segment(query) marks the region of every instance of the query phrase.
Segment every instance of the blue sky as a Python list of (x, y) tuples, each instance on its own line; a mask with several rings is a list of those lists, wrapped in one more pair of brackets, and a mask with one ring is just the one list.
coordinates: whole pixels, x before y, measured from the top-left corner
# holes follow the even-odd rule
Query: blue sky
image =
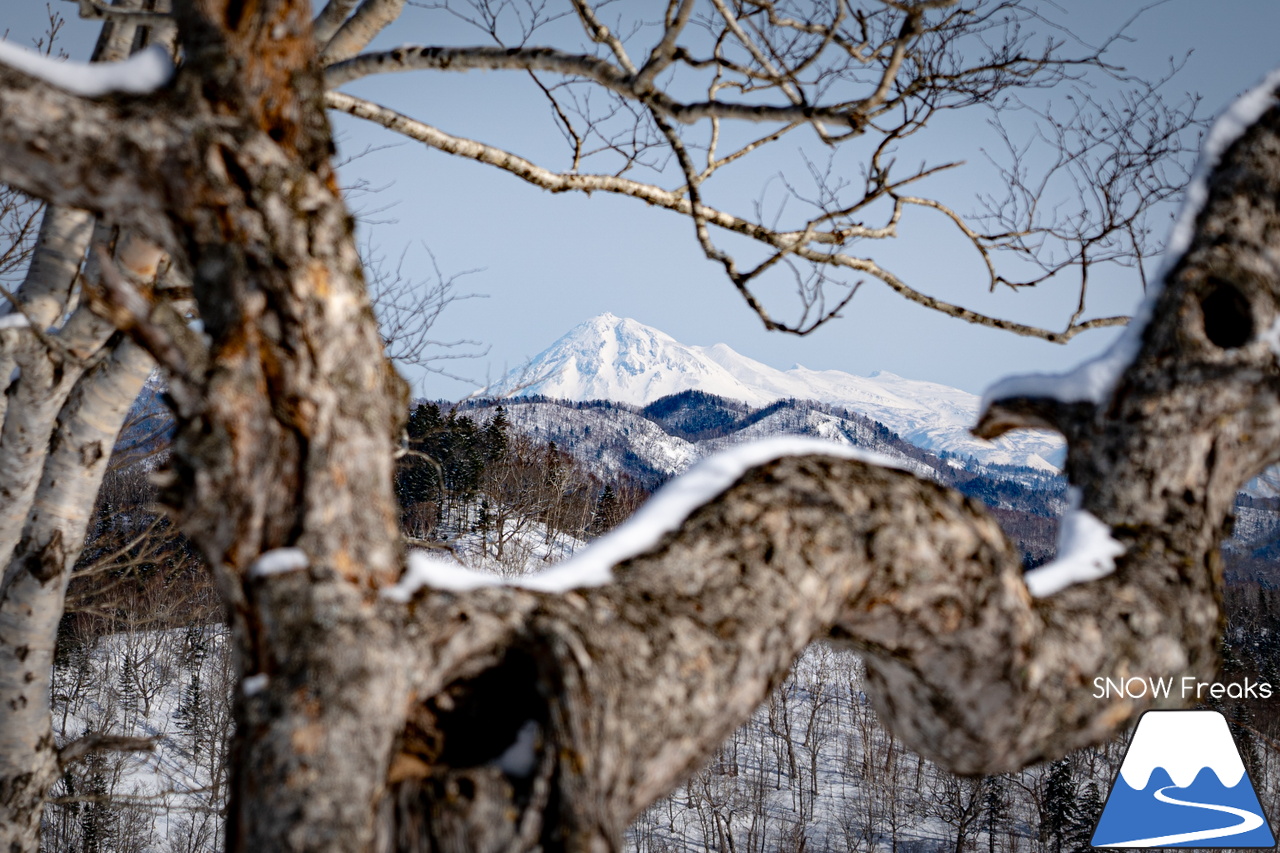
[[(429, 274), (428, 246), (445, 273), (477, 270), (459, 281), (460, 290), (487, 296), (453, 303), (437, 323), (437, 337), (478, 339), (490, 348), (483, 358), (449, 363), (447, 367), (483, 383), (537, 353), (574, 325), (601, 311), (635, 318), (690, 344), (727, 343), (741, 353), (778, 367), (831, 368), (865, 374), (879, 369), (981, 392), (988, 383), (1009, 372), (1064, 369), (1106, 347), (1114, 332), (1087, 332), (1065, 347), (980, 328), (910, 305), (874, 280), (867, 281), (843, 316), (804, 339), (765, 331), (716, 266), (702, 257), (687, 219), (624, 198), (543, 193), (489, 167), (454, 159), (344, 117), (336, 122), (344, 155), (384, 145), (341, 168), (344, 183), (363, 181), (382, 190), (354, 201), (369, 212), (365, 233), (392, 261), (405, 251), (405, 270)], [(1204, 96), (1204, 113), (1215, 113), (1279, 62), (1280, 4), (1270, 0), (1173, 0), (1147, 10), (1129, 32), (1137, 41), (1119, 44), (1112, 60), (1144, 76), (1162, 73), (1172, 58), (1192, 54), (1170, 87), (1170, 95), (1192, 90)], [(359, 82), (347, 90), (395, 107), (455, 133), (500, 140), (521, 154), (559, 166), (559, 147), (547, 110), (518, 74), (497, 72), (442, 75), (420, 72)], [(1072, 286), (988, 295), (978, 258), (958, 245), (938, 218), (920, 213), (903, 223), (902, 236), (878, 255), (917, 288), (981, 311), (1026, 322), (1061, 325), (1075, 301)], [(982, 123), (974, 120), (943, 123), (917, 139), (936, 158), (962, 156), (974, 166), (966, 174), (947, 177), (939, 192), (963, 209), (991, 176), (981, 168)], [(1128, 0), (1076, 0), (1059, 8), (1058, 19), (1088, 40), (1097, 40), (1145, 5)], [(1128, 312), (1140, 297), (1134, 271), (1119, 270), (1091, 283), (1090, 315)], [(463, 32), (425, 32), (423, 13), (412, 7), (378, 44), (479, 41)], [(30, 38), (43, 24), (37, 3), (2, 16), (11, 38)], [(456, 398), (471, 390), (466, 383), (415, 375), (416, 394)], [(77, 58), (86, 56), (94, 27), (72, 20), (62, 43)], [(795, 169), (797, 143), (783, 143), (772, 162), (774, 170)], [(75, 4), (59, 3), (54, 7), (73, 17)], [(754, 198), (762, 183), (743, 187)]]

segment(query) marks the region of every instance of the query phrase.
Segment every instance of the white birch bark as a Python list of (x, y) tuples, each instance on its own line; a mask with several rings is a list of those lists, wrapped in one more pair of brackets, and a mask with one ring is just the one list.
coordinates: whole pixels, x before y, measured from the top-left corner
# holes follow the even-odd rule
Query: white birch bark
[[(54, 648), (71, 571), (81, 550), (95, 499), (117, 434), (154, 361), (143, 349), (114, 334), (110, 323), (93, 313), (82, 289), (84, 279), (95, 280), (100, 274), (98, 257), (84, 263), (91, 242), (106, 242), (112, 232), (87, 212), (52, 204), (46, 211), (28, 272), (14, 297), (16, 305), (30, 320), (30, 327), (0, 334), (0, 372), (6, 392), (0, 402), (0, 848), (16, 851), (37, 849), (42, 800), (60, 770), (49, 718), (49, 696)], [(94, 61), (116, 61), (129, 55), (137, 29), (131, 23), (107, 22), (95, 48)], [(119, 242), (135, 265), (148, 254), (127, 238)], [(139, 9), (137, 0), (116, 4)]]

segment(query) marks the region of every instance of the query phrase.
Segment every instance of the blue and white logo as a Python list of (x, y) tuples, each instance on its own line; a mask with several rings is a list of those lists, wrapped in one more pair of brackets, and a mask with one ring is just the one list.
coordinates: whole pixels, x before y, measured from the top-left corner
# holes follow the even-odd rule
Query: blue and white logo
[(1271, 848), (1277, 845), (1224, 717), (1216, 711), (1147, 711), (1140, 720), (1092, 838), (1093, 847), (1126, 847)]

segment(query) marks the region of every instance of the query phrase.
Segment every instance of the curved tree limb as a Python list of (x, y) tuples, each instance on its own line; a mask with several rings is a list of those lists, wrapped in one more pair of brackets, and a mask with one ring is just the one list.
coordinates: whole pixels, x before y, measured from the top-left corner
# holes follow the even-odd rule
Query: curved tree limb
[(482, 69), (500, 69), (553, 72), (589, 79), (621, 95), (644, 101), (666, 117), (684, 124), (715, 118), (767, 123), (816, 122), (828, 123), (852, 131), (860, 129), (864, 121), (861, 115), (842, 107), (825, 108), (808, 105), (776, 105), (718, 101), (680, 101), (661, 91), (647, 87), (639, 77), (624, 73), (608, 62), (590, 55), (567, 53), (550, 48), (519, 48), (408, 46), (381, 53), (364, 55), (329, 66), (326, 70), (326, 86), (335, 87), (372, 74), (418, 70), (464, 71)]
[(159, 737), (141, 737), (100, 734), (87, 734), (59, 748), (57, 758), (59, 768), (63, 770), (84, 759), (89, 755), (97, 752), (120, 751), (136, 752), (141, 751), (153, 752)]
[[(307, 0), (207, 1), (178, 10), (187, 63), (171, 91), (184, 129), (179, 145), (133, 146), (134, 164), (158, 186), (144, 200), (183, 256), (211, 343), (206, 367), (178, 380), (173, 501), (188, 532), (215, 565), (230, 612), (241, 680), (228, 837), (230, 850), (503, 849), (614, 849), (629, 819), (711, 751), (782, 675), (804, 644), (819, 637), (860, 647), (887, 723), (916, 749), (962, 772), (1003, 771), (1107, 736), (1144, 706), (1143, 700), (1093, 700), (1086, 685), (1106, 667), (1208, 678), (1214, 667), (1221, 569), (1217, 555), (1237, 486), (1280, 454), (1280, 368), (1272, 342), (1280, 308), (1275, 234), (1280, 233), (1280, 109), (1273, 108), (1229, 150), (1214, 173), (1195, 242), (1168, 279), (1136, 357), (1104, 404), (1079, 411), (1066, 466), (1083, 504), (1124, 549), (1111, 575), (1033, 599), (993, 518), (957, 494), (899, 472), (821, 455), (792, 456), (749, 469), (642, 552), (615, 561), (608, 584), (552, 594), (509, 588), (424, 591), (406, 601), (393, 593), (407, 569), (398, 539), (390, 462), (406, 402), (403, 385), (389, 373), (363, 282), (350, 219), (333, 179), (322, 77)], [(87, 158), (52, 148), (51, 121), (29, 120), (15, 131), (0, 124), (0, 151), (14, 150), (23, 131), (42, 143), (35, 181), (60, 193), (59, 162), (75, 177)], [(0, 692), (18, 693), (28, 659), (46, 667), (51, 650), (0, 646)], [(51, 536), (18, 582), (23, 596), (56, 577), (62, 540)], [(78, 117), (102, 104), (78, 100), (53, 107)], [(685, 157), (692, 213), (699, 216), (692, 157)], [(114, 210), (112, 194), (90, 189), (79, 196)], [(41, 608), (36, 633), (56, 627), (56, 611)], [(40, 755), (42, 777), (57, 769), (50, 743)], [(9, 636), (16, 612), (0, 610), (0, 635)]]
[[(388, 831), (420, 833), (444, 850), (480, 843), (517, 850), (554, 843), (573, 849), (608, 849), (635, 814), (703, 758), (758, 702), (810, 638), (848, 642), (863, 652), (881, 719), (911, 747), (961, 773), (1005, 772), (1106, 738), (1155, 699), (1093, 698), (1092, 678), (1116, 672), (1211, 679), (1216, 667), (1221, 564), (1218, 552), (1238, 485), (1280, 457), (1280, 345), (1280, 268), (1274, 246), (1280, 215), (1272, 200), (1280, 195), (1280, 108), (1274, 99), (1263, 117), (1226, 152), (1211, 177), (1195, 240), (1167, 278), (1139, 352), (1104, 406), (1062, 401), (1044, 422), (1071, 423), (1068, 473), (1082, 489), (1082, 508), (1106, 525), (1123, 549), (1112, 574), (1034, 599), (1011, 548), (987, 513), (954, 493), (903, 473), (818, 456), (785, 458), (750, 470), (649, 549), (615, 566), (613, 583), (554, 596), (504, 588), (471, 591), (425, 590), (410, 602), (409, 642), (417, 651), (416, 695), (426, 697), (411, 713), (392, 765)], [(500, 683), (509, 704), (485, 722), (504, 736), (484, 740), (468, 722), (471, 707), (491, 701)], [(533, 752), (525, 773), (513, 772), (502, 756), (528, 732)], [(507, 803), (509, 820), (495, 823), (495, 801)]]
[[(458, 593), (425, 589), (411, 604), (416, 649), (415, 694), (428, 698), (414, 711), (397, 760), (407, 775), (390, 794), (401, 818), (428, 834), (464, 824), (476, 830), (485, 798), (505, 789), (519, 813), (505, 825), (513, 850), (530, 820), (571, 850), (616, 844), (633, 817), (692, 771), (768, 694), (808, 642), (826, 637), (862, 651), (884, 722), (915, 749), (963, 774), (1006, 772), (1104, 738), (1141, 706), (1134, 700), (1093, 700), (1090, 685), (1095, 672), (1191, 672), (1203, 679), (1213, 674), (1217, 610), (1208, 573), (1188, 570), (1191, 592), (1148, 568), (1038, 603), (1021, 581), (1020, 561), (992, 517), (960, 495), (904, 473), (824, 456), (788, 457), (749, 471), (652, 549), (615, 567), (613, 584), (554, 595), (504, 588)], [(537, 725), (536, 773), (525, 779), (504, 770), (496, 759), (529, 720)], [(505, 706), (486, 719), (491, 731), (477, 732), (466, 722), (501, 683)], [(554, 808), (534, 817), (518, 805), (545, 803), (530, 792), (549, 787)], [(431, 795), (439, 791), (477, 791), (476, 797)], [(471, 754), (464, 767), (446, 757)]]
[[(327, 106), (376, 123), (442, 151), (503, 169), (532, 184), (552, 192), (580, 191), (585, 193), (606, 192), (633, 197), (650, 204), (688, 215), (694, 209), (685, 192), (666, 190), (653, 184), (613, 175), (560, 173), (544, 168), (520, 156), (475, 140), (452, 135), (379, 104), (340, 92), (328, 91), (325, 96)], [(779, 232), (706, 205), (700, 205), (702, 215), (708, 223), (757, 240), (780, 246), (794, 245), (804, 239), (817, 244), (839, 243), (850, 239), (888, 236), (883, 229), (854, 226), (837, 232), (830, 230)]]

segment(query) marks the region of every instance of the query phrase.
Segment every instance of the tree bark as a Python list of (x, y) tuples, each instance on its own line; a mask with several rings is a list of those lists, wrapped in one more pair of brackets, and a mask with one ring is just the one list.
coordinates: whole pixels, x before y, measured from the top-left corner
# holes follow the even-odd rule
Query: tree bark
[[(240, 850), (367, 849), (373, 836), (370, 809), (384, 783), (392, 738), (402, 722), (408, 678), (392, 622), (381, 617), (376, 590), (395, 581), (403, 565), (392, 482), (392, 451), (408, 406), (405, 386), (382, 356), (381, 339), (364, 287), (352, 226), (329, 163), (332, 146), (323, 110), (320, 71), (310, 29), (310, 2), (273, 0), (245, 10), (237, 3), (206, 2), (186, 11), (181, 25), (187, 62), (177, 83), (179, 95), (210, 130), (177, 159), (212, 165), (195, 176), (185, 167), (164, 174), (173, 191), (188, 192), (190, 203), (170, 210), (192, 269), (193, 288), (211, 344), (207, 371), (174, 378), (179, 425), (174, 447), (176, 485), (170, 492), (184, 526), (218, 571), (229, 602), (241, 673), (267, 676), (264, 690), (239, 697), (227, 845)], [(260, 554), (282, 548), (301, 549), (306, 566), (284, 577), (297, 594), (266, 603), (254, 565)], [(211, 99), (205, 81), (228, 81)]]
[[(0, 402), (0, 608), (0, 849), (37, 851), (43, 800), (68, 755), (56, 752), (49, 712), (53, 654), (67, 588), (115, 440), (128, 410), (154, 365), (150, 355), (121, 336), (91, 309), (83, 282), (99, 278), (101, 257), (91, 259), (77, 283), (89, 244), (112, 242), (113, 233), (85, 211), (54, 205), (46, 209), (31, 264), (13, 300), (32, 326), (0, 335), (0, 372), (5, 390)], [(93, 54), (94, 62), (113, 62), (127, 57), (134, 45), (136, 26), (110, 22), (105, 24)], [(117, 254), (124, 269), (150, 280), (156, 270), (139, 268), (137, 261), (149, 254), (125, 236), (122, 248), (134, 246), (127, 259)]]
[(0, 842), (10, 851), (37, 850), (43, 799), (61, 771), (51, 726), (50, 687), (55, 643), (66, 591), (120, 424), (154, 364), (148, 353), (125, 340), (80, 383), (58, 416), (57, 443), (42, 468), (37, 496), (25, 522), (14, 560), (6, 571), (0, 597)]

